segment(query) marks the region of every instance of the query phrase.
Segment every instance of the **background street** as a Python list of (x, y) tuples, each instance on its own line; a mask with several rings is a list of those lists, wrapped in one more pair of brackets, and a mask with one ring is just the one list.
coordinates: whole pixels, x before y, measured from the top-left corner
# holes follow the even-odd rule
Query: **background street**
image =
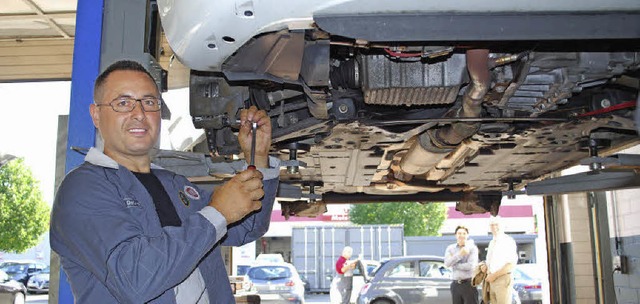
[[(307, 294), (305, 300), (306, 304), (307, 303), (326, 304), (330, 304), (329, 299), (329, 294)], [(48, 304), (48, 294), (42, 295), (28, 295), (25, 303), (34, 304)]]

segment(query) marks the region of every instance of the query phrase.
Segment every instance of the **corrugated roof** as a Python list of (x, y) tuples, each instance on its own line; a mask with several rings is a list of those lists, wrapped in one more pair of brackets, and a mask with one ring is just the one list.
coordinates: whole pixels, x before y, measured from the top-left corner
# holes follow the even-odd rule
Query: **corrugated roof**
[[(70, 80), (71, 76), (74, 39), (76, 28), (76, 10), (77, 0), (2, 0), (0, 7), (0, 82), (15, 82), (57, 80)], [(163, 36), (162, 47), (164, 52), (159, 59), (161, 65), (169, 71), (169, 88), (178, 88), (188, 86), (188, 76), (189, 70), (175, 59), (170, 65), (169, 61), (173, 53)]]

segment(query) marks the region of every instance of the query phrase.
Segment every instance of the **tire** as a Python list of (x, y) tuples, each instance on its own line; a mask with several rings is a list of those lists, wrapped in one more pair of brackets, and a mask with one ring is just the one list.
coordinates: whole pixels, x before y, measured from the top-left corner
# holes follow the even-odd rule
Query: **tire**
[(15, 296), (13, 303), (14, 304), (25, 304), (25, 294), (19, 293), (18, 292)]
[(374, 301), (370, 304), (395, 304), (392, 301), (384, 299), (379, 299)]

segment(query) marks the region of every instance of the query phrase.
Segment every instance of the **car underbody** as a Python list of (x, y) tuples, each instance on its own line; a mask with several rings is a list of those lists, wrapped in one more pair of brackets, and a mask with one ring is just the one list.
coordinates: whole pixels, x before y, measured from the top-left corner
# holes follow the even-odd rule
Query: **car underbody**
[[(396, 29), (404, 24), (396, 15), (352, 18), (318, 14), (310, 27), (271, 30), (252, 36), (220, 64), (203, 69), (201, 64), (192, 64), (190, 87), (190, 109), (194, 125), (205, 130), (206, 138), (191, 151), (212, 156), (239, 154), (239, 147), (234, 135), (238, 110), (253, 105), (267, 111), (273, 122), (273, 154), (283, 161), (279, 199), (288, 215), (314, 215), (323, 211), (323, 204), (391, 201), (458, 201), (458, 209), (466, 213), (497, 212), (503, 194), (577, 164), (586, 158), (610, 154), (638, 143), (634, 111), (639, 90), (640, 43), (638, 30), (623, 30), (620, 38), (589, 37), (580, 33), (588, 30), (548, 32), (545, 39), (536, 39), (544, 31), (527, 29), (518, 36), (499, 36), (495, 30), (483, 29), (481, 33), (452, 32), (450, 41), (425, 31), (407, 30), (403, 37)], [(615, 31), (605, 28), (600, 35), (610, 37)], [(184, 53), (184, 63), (195, 61)], [(430, 19), (418, 14), (419, 23)], [(216, 176), (215, 170), (210, 170), (208, 176)]]

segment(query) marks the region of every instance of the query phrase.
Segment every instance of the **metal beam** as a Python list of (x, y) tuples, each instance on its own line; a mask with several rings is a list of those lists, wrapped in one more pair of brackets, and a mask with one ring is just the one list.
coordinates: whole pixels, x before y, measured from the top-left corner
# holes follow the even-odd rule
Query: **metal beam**
[(526, 195), (548, 195), (592, 191), (602, 191), (619, 189), (636, 188), (640, 187), (640, 175), (633, 170), (623, 169), (604, 169), (552, 178), (540, 181), (530, 183), (526, 185)]
[[(88, 111), (89, 107), (93, 100), (93, 83), (99, 72), (103, 11), (103, 0), (79, 0), (77, 5), (76, 26), (73, 60), (71, 94), (69, 114), (69, 122), (65, 169), (67, 173), (84, 162), (84, 155), (73, 150), (72, 147), (92, 147), (95, 143), (95, 129)], [(65, 273), (60, 267), (59, 276), (59, 287), (56, 294), (49, 294), (54, 297), (49, 302), (65, 304), (75, 302)]]
[(31, 0), (23, 0), (24, 3), (33, 9), (36, 13), (36, 14), (41, 16), (48, 22), (50, 26), (56, 30), (59, 34), (65, 38), (70, 38), (69, 34), (64, 31), (58, 24), (53, 21), (52, 17), (51, 17), (44, 13), (40, 7), (35, 3)]
[(550, 288), (550, 299), (551, 303), (567, 304), (572, 304), (576, 303), (575, 274), (573, 266), (573, 250), (569, 230), (568, 223), (563, 220), (563, 216), (569, 210), (562, 210), (567, 206), (564, 204), (559, 204), (559, 196), (544, 196), (544, 217), (546, 230), (548, 269)]
[(0, 21), (21, 20), (21, 21), (38, 20), (42, 20), (48, 18), (54, 19), (59, 18), (76, 18), (76, 12), (61, 12), (41, 14), (35, 14), (31, 13), (27, 14), (0, 14)]
[(604, 192), (590, 192), (588, 195), (589, 209), (590, 229), (592, 246), (594, 270), (594, 282), (596, 289), (596, 297), (597, 303), (605, 304), (606, 303), (617, 303), (614, 283), (612, 258), (610, 238), (607, 207), (607, 200)]

